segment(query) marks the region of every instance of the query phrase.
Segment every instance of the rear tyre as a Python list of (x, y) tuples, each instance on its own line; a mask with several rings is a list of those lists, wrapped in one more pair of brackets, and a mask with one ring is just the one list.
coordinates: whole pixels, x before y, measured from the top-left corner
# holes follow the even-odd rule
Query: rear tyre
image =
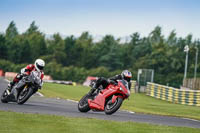
[(7, 98), (8, 95), (6, 90), (2, 93), (1, 98), (1, 102), (4, 103), (8, 103)]
[(84, 96), (83, 97), (79, 102), (78, 105), (78, 110), (81, 112), (88, 112), (90, 110), (88, 102), (88, 98), (89, 98), (87, 94)]
[(116, 112), (120, 107), (123, 101), (123, 99), (119, 97), (118, 97), (114, 103), (112, 103), (112, 99), (110, 99), (107, 103), (105, 107), (105, 114), (110, 115)]
[(33, 93), (33, 89), (31, 88), (24, 88), (20, 93), (17, 99), (17, 103), (19, 104), (23, 104), (31, 97)]

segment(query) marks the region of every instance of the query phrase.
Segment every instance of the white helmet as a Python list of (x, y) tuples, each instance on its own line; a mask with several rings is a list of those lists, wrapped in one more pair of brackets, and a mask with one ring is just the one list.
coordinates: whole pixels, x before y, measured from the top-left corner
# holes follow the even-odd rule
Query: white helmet
[(45, 62), (41, 59), (37, 59), (35, 62), (35, 66), (36, 70), (40, 72), (42, 69), (43, 71), (44, 65), (45, 67)]

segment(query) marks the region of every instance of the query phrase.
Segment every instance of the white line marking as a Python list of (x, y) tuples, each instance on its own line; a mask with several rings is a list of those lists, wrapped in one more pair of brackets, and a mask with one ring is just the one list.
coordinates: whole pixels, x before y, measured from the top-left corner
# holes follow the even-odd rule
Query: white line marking
[(68, 99), (65, 100), (73, 102), (77, 103), (79, 102), (74, 100)]
[(40, 97), (44, 97), (44, 95), (39, 92), (36, 92), (36, 95), (37, 93)]
[(129, 113), (134, 114), (136, 113), (128, 110), (120, 110), (123, 111), (128, 112)]
[(129, 113), (134, 114), (135, 114), (135, 112), (129, 111), (128, 110)]
[(9, 83), (10, 81), (6, 79), (4, 80)]
[(197, 122), (200, 122), (199, 120), (197, 120), (189, 118), (183, 118), (181, 119), (189, 120)]

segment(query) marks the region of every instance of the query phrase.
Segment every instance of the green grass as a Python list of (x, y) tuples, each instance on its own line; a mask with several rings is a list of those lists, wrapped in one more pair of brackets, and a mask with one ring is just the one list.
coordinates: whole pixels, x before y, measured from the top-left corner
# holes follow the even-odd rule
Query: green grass
[(81, 97), (89, 91), (89, 87), (82, 86), (78, 85), (77, 86), (67, 85), (59, 84), (45, 83), (42, 90), (40, 92), (46, 96), (47, 97), (55, 97), (53, 98), (57, 97), (65, 99), (80, 100)]
[(157, 99), (146, 95), (144, 94), (140, 94), (136, 93), (138, 94), (132, 94), (132, 95), (129, 100), (124, 101), (122, 108), (127, 110), (131, 110), (135, 112), (146, 113), (150, 114), (165, 115), (174, 116), (191, 118), (200, 120), (200, 107), (185, 105), (177, 104), (162, 100)]
[[(129, 99), (130, 100), (125, 100), (122, 106), (122, 109), (129, 110), (134, 112), (151, 114), (164, 115), (174, 116), (191, 118), (200, 120), (200, 107), (185, 105), (176, 104), (161, 100), (139, 93), (136, 94), (132, 93)], [(78, 86), (63, 85), (59, 84), (45, 83), (43, 88), (40, 92), (46, 96), (49, 97), (59, 97), (65, 99), (81, 100), (80, 99), (81, 97), (88, 92), (90, 88), (78, 85)]]
[(0, 111), (0, 133), (55, 133), (108, 133), (199, 133), (200, 129), (195, 128), (179, 127), (165, 126), (146, 124), (142, 123), (128, 122), (119, 122), (103, 120), (99, 120), (90, 118), (75, 118), (59, 116), (50, 115), (28, 114), (10, 112), (6, 112)]

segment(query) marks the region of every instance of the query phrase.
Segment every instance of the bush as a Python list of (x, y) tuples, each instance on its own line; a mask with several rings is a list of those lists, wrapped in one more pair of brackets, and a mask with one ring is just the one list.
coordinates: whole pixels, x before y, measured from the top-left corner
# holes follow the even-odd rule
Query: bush
[(57, 63), (53, 61), (54, 62), (51, 62), (47, 64), (46, 65), (44, 70), (45, 74), (51, 75), (53, 78), (54, 79), (63, 79), (62, 76), (62, 71), (61, 73), (62, 67), (62, 65), (58, 64)]
[(69, 67), (63, 67), (62, 70), (62, 75), (63, 79), (68, 80), (70, 80), (81, 83), (85, 80), (88, 74), (87, 70), (85, 68), (81, 67), (82, 68), (71, 66)]
[(12, 62), (5, 60), (0, 60), (0, 69), (1, 69), (6, 72), (7, 71), (11, 71), (12, 70), (13, 72), (12, 67), (14, 64)]

